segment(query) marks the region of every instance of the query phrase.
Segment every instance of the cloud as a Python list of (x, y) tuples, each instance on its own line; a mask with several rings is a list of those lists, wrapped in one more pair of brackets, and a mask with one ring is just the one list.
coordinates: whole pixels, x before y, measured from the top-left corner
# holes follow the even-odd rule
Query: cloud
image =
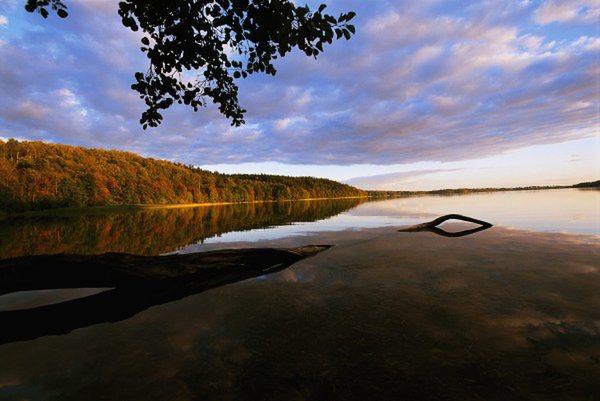
[(587, 1), (567, 0), (547, 0), (534, 12), (534, 19), (538, 24), (545, 25), (555, 22), (562, 23), (578, 20), (584, 22), (597, 23), (600, 12), (600, 3), (596, 0)]
[(463, 170), (460, 168), (451, 168), (449, 169), (429, 169), (405, 171), (376, 175), (352, 178), (344, 181), (345, 183), (367, 190), (400, 190), (408, 184), (424, 176), (444, 172), (453, 172)]
[[(246, 126), (233, 129), (212, 104), (196, 113), (180, 105), (165, 112), (165, 122), (157, 129), (144, 132), (137, 122), (145, 105), (130, 88), (135, 71), (145, 71), (148, 63), (139, 49), (140, 34), (124, 29), (117, 14), (117, 2), (72, 2), (69, 19), (46, 19), (24, 12), (20, 3), (5, 10), (11, 28), (0, 31), (0, 136), (14, 136), (101, 147), (114, 147), (197, 165), (269, 161), (292, 164), (348, 165), (369, 163), (383, 165), (424, 161), (452, 161), (485, 157), (537, 144), (562, 142), (597, 135), (600, 105), (596, 90), (600, 77), (597, 62), (600, 39), (588, 20), (598, 9), (596, 2), (535, 2), (511, 1), (504, 3), (466, 1), (454, 6), (436, 0), (369, 2), (336, 0), (328, 2), (331, 11), (356, 10), (357, 36), (350, 41), (332, 44), (317, 61), (296, 53), (278, 61), (276, 77), (257, 75), (240, 82), (240, 103), (247, 109)], [(553, 29), (549, 23), (557, 19), (555, 5), (577, 11), (575, 17), (561, 20), (561, 30)]]
[(0, 14), (0, 27), (7, 26), (9, 21), (8, 22), (8, 18), (5, 16)]

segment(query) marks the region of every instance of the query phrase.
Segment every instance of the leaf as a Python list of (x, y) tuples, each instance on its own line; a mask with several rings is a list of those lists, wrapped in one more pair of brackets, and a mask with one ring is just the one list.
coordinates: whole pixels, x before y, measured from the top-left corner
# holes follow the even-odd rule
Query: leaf
[[(271, 62), (296, 50), (315, 57), (324, 51), (324, 43), (332, 43), (334, 39), (349, 39), (355, 32), (355, 27), (346, 22), (356, 16), (354, 12), (342, 13), (339, 18), (326, 13), (327, 5), (323, 4), (313, 7), (296, 5), (294, 0), (259, 1), (255, 0), (170, 0), (120, 0), (118, 13), (123, 24), (134, 31), (141, 28), (145, 34), (141, 41), (150, 65), (147, 73), (136, 75), (137, 83), (131, 86), (146, 104), (147, 108), (143, 115), (144, 123), (151, 127), (161, 123), (162, 117), (156, 110), (167, 108), (173, 102), (164, 102), (169, 98), (183, 103), (195, 109), (211, 101), (215, 103), (222, 114), (230, 119), (232, 125), (237, 126), (244, 123), (244, 109), (239, 105), (237, 80), (258, 72), (275, 75), (276, 71)], [(173, 72), (197, 72), (199, 77), (191, 82), (192, 89), (181, 75)], [(56, 4), (61, 0), (21, 0), (37, 4)], [(209, 99), (199, 101), (198, 95)]]

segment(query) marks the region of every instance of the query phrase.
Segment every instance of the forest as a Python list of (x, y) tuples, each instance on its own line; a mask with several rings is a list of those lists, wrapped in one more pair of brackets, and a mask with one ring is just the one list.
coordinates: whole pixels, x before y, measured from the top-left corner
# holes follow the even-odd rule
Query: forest
[(573, 187), (578, 188), (600, 188), (600, 180), (596, 180), (598, 181), (589, 182), (585, 182), (579, 183), (573, 186)]
[(294, 177), (267, 175), (229, 175), (203, 170), (192, 166), (144, 157), (129, 152), (86, 148), (66, 145), (50, 144), (38, 141), (21, 141), (10, 139), (6, 141), (0, 140), (0, 210), (7, 212), (16, 212), (54, 208), (116, 205), (209, 203), (228, 202), (244, 202), (346, 197), (366, 197), (367, 192), (332, 180), (309, 177)]

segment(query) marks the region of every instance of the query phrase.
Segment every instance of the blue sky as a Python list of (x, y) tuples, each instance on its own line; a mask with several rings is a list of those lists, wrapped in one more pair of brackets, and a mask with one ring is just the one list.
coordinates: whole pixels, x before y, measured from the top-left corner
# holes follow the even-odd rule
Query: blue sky
[(374, 1), (346, 0), (326, 1), (332, 13), (355, 10), (357, 34), (350, 42), (340, 41), (328, 47), (318, 61), (295, 53), (278, 62), (276, 77), (256, 75), (240, 82), (240, 104), (248, 110), (244, 127), (232, 128), (213, 106), (196, 112), (176, 106), (165, 113), (165, 121), (159, 128), (143, 132), (138, 122), (144, 104), (130, 88), (134, 72), (148, 68), (143, 54), (138, 51), (140, 36), (123, 27), (117, 14), (117, 1), (67, 0), (71, 15), (64, 21), (52, 16), (47, 20), (23, 11), (24, 0), (0, 0), (0, 136), (133, 151), (148, 156), (178, 161), (225, 172), (253, 172), (322, 176), (345, 181), (364, 188), (399, 189), (564, 184), (600, 178), (598, 127), (600, 116), (600, 0), (437, 1)]

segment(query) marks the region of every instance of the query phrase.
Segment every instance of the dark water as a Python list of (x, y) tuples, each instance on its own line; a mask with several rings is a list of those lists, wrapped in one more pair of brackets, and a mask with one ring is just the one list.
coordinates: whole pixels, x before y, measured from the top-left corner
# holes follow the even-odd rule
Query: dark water
[[(222, 248), (293, 247), (311, 244), (330, 244), (336, 246), (275, 273), (203, 291), (174, 302), (155, 305), (126, 319), (79, 328), (67, 334), (43, 336), (33, 340), (4, 342), (0, 347), (0, 400), (484, 400), (600, 400), (600, 195), (599, 191), (557, 190), (549, 191), (498, 193), (448, 197), (419, 197), (370, 202), (357, 200), (228, 206), (208, 208), (159, 210), (102, 215), (24, 219), (0, 222), (0, 256), (8, 257), (51, 252), (94, 253), (116, 251), (150, 255), (176, 252), (195, 252)], [(398, 233), (399, 226), (425, 221), (452, 211), (493, 222), (495, 227), (466, 237), (448, 238), (427, 232)], [(84, 289), (14, 293), (0, 297), (0, 331), (7, 313), (89, 295), (103, 289)], [(43, 328), (52, 324), (39, 317), (36, 322), (22, 321), (23, 327)], [(461, 223), (445, 223), (451, 232), (467, 228)]]

